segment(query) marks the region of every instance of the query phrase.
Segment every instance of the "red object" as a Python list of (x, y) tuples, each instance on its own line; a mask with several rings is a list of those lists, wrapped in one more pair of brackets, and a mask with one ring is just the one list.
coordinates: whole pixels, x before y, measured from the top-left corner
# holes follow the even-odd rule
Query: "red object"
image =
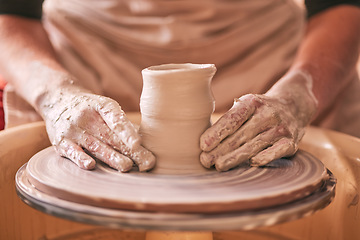
[(0, 76), (0, 130), (3, 130), (4, 128), (5, 123), (4, 118), (3, 100), (3, 90), (6, 84), (6, 83)]

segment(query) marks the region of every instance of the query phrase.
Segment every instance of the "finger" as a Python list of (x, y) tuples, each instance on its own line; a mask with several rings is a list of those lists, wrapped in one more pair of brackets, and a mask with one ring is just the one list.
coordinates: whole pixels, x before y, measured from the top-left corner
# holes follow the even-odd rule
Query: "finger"
[(288, 138), (282, 138), (276, 142), (270, 147), (262, 151), (251, 158), (250, 163), (253, 166), (262, 166), (276, 159), (293, 155), (297, 151), (297, 147), (293, 140)]
[(284, 128), (277, 126), (266, 131), (260, 134), (237, 149), (223, 156), (221, 156), (215, 160), (215, 166), (218, 171), (226, 171), (239, 165), (264, 149), (270, 146), (283, 136)]
[(78, 143), (95, 157), (103, 162), (107, 164), (111, 167), (116, 169), (122, 172), (127, 172), (131, 170), (133, 166), (133, 161), (127, 157), (118, 152), (111, 147), (104, 143), (100, 141), (92, 135), (85, 133), (78, 139)]
[(151, 152), (142, 146), (141, 146), (134, 150), (130, 150), (130, 148), (127, 152), (126, 149), (124, 154), (132, 159), (138, 167), (139, 169), (139, 171), (146, 171), (150, 170), (154, 167), (156, 162), (155, 157)]
[(151, 169), (155, 166), (156, 160), (154, 155), (148, 150), (142, 146), (140, 145), (139, 147), (131, 149), (126, 146), (125, 144), (120, 141), (118, 141), (116, 145), (114, 139), (118, 139), (117, 138), (114, 133), (110, 133), (108, 138), (107, 138), (106, 142), (112, 146), (117, 150), (124, 155), (128, 157), (138, 166), (140, 172), (141, 171), (147, 171)]
[(83, 149), (78, 145), (75, 143), (71, 141), (66, 139), (62, 139), (57, 146), (55, 146), (57, 151), (60, 155), (69, 159), (81, 168), (84, 169), (89, 170), (95, 168), (96, 162), (92, 157), (85, 153)]
[(263, 132), (272, 127), (278, 123), (277, 119), (272, 117), (272, 113), (268, 112), (267, 114), (256, 114), (252, 116), (250, 120), (243, 125), (240, 129), (233, 134), (227, 138), (214, 149), (209, 152), (205, 152), (201, 153), (200, 158), (201, 163), (204, 167), (209, 168), (215, 164), (216, 159), (227, 154), (228, 153), (233, 151), (238, 148), (250, 139), (252, 139), (257, 135), (262, 132)]
[(215, 163), (215, 161), (218, 156), (217, 154), (213, 154), (212, 152), (202, 152), (200, 155), (200, 163), (201, 163), (203, 167), (207, 168), (211, 168)]
[(110, 129), (101, 116), (97, 114), (93, 114), (93, 115), (87, 117), (91, 123), (92, 124), (88, 124), (78, 131), (89, 134), (93, 136), (102, 142), (116, 149), (120, 149), (124, 144), (122, 141), (121, 136), (117, 135)]
[(112, 100), (105, 99), (103, 104), (100, 105), (97, 110), (100, 115), (108, 126), (116, 135), (120, 136), (121, 141), (130, 149), (139, 147), (141, 142), (140, 137), (132, 123), (129, 121), (124, 112), (121, 108), (119, 104)]
[(99, 115), (97, 115), (98, 117), (94, 116), (94, 120), (92, 124), (86, 128), (86, 131), (81, 132), (90, 134), (102, 142), (103, 142), (121, 153), (126, 156), (132, 159), (138, 167), (140, 171), (147, 171), (153, 168), (156, 162), (155, 157), (150, 151), (141, 146), (132, 149), (127, 146), (121, 141), (121, 137), (117, 135), (107, 126)]
[(200, 148), (204, 151), (209, 151), (213, 149), (224, 139), (228, 136), (234, 133), (255, 111), (255, 106), (252, 101), (248, 101), (248, 98), (243, 99), (235, 100), (233, 107), (218, 120), (213, 126), (208, 129), (201, 135), (200, 140)]

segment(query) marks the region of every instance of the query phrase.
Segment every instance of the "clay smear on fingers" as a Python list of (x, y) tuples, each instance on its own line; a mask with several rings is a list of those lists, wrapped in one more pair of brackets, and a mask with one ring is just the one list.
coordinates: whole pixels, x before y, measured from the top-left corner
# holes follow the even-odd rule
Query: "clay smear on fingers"
[(202, 135), (200, 139), (200, 146), (203, 151), (210, 151), (216, 147), (220, 142), (228, 136), (234, 133), (253, 113), (256, 107), (249, 104), (251, 103), (235, 102), (233, 107), (226, 113), (210, 128), (205, 131)]
[(251, 158), (250, 162), (251, 166), (262, 166), (267, 164), (272, 161), (282, 157), (287, 157), (292, 155), (296, 153), (297, 148), (293, 140), (288, 138), (282, 138), (276, 142), (270, 147), (262, 151), (253, 157)]
[(96, 164), (95, 160), (90, 156), (84, 152), (82, 148), (70, 140), (64, 139), (63, 140), (62, 139), (57, 147), (56, 145), (56, 150), (60, 155), (69, 159), (81, 168), (87, 170), (94, 169)]
[(129, 149), (125, 144), (121, 144), (121, 146), (119, 150), (120, 152), (128, 157), (133, 160), (138, 167), (140, 172), (141, 171), (146, 171), (150, 170), (154, 167), (156, 162), (155, 157), (151, 152), (142, 146), (137, 147), (139, 148), (133, 149)]
[[(261, 133), (272, 127), (272, 126), (277, 124), (276, 119), (272, 118), (271, 112), (261, 112), (261, 113), (253, 115), (245, 124), (234, 133), (221, 142), (216, 148), (209, 152), (203, 152), (200, 156), (200, 160), (203, 166), (209, 168), (215, 164), (216, 159), (225, 155), (233, 151), (252, 139)], [(263, 120), (266, 119), (266, 121)]]
[[(98, 115), (99, 120), (97, 124), (93, 124), (87, 127), (89, 132), (95, 137), (121, 153), (129, 158), (134, 161), (139, 168), (140, 171), (145, 171), (149, 170), (154, 167), (155, 163), (155, 158), (153, 154), (140, 145), (136, 146), (132, 145), (132, 148), (125, 144), (123, 134), (132, 134), (130, 129), (135, 129), (133, 125), (127, 118), (125, 114), (121, 111), (117, 112), (116, 110), (110, 114), (111, 111), (109, 109), (109, 113), (106, 117), (113, 115), (111, 119), (119, 119), (119, 122), (113, 124), (115, 131), (112, 130), (108, 125), (104, 123), (102, 116)], [(136, 130), (134, 134), (136, 138), (140, 138)], [(110, 104), (106, 106), (116, 107), (116, 104)], [(115, 129), (123, 129), (120, 133)], [(103, 112), (103, 114), (107, 114), (107, 112)], [(103, 126), (100, 129), (101, 124)], [(135, 145), (139, 144), (137, 142)], [(126, 130), (130, 130), (130, 132)]]
[(270, 146), (275, 142), (283, 135), (278, 133), (283, 131), (277, 127), (275, 127), (258, 135), (250, 141), (246, 143), (238, 149), (218, 158), (215, 162), (216, 169), (220, 171), (226, 171), (239, 165), (245, 161), (249, 160), (253, 156), (264, 149)]
[(125, 145), (130, 148), (136, 148), (140, 146), (140, 138), (135, 128), (131, 122), (130, 122), (121, 108), (117, 103), (109, 99), (109, 101), (105, 102), (103, 106), (98, 106), (98, 111), (100, 115), (101, 115), (108, 126), (115, 134), (117, 134)]
[(133, 166), (133, 161), (127, 157), (121, 154), (115, 150), (111, 147), (103, 143), (96, 138), (86, 133), (85, 132), (79, 140), (79, 144), (92, 154), (95, 157), (112, 167), (122, 172), (126, 172), (131, 170)]

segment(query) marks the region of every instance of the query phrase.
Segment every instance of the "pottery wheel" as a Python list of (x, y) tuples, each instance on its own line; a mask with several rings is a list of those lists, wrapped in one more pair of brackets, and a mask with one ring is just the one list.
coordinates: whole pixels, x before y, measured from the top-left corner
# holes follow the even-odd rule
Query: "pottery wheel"
[(51, 214), (75, 220), (105, 225), (149, 229), (180, 229), (184, 230), (223, 229), (249, 229), (256, 226), (261, 226), (298, 218), (322, 208), (329, 204), (334, 194), (335, 180), (320, 161), (305, 151), (298, 151), (296, 155), (290, 159), (279, 159), (264, 167), (257, 168), (244, 165), (227, 172), (209, 171), (205, 173), (188, 175), (163, 175), (137, 172), (121, 173), (99, 162), (95, 170), (87, 171), (79, 168), (69, 160), (58, 156), (53, 147), (49, 147), (33, 156), (19, 171), (16, 177), (17, 189), (20, 196), (26, 203)]

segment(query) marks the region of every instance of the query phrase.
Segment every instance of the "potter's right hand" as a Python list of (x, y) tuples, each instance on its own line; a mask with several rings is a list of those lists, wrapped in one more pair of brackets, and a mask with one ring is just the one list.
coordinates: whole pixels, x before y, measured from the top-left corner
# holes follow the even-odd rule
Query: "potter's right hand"
[(51, 143), (55, 146), (57, 151), (60, 155), (70, 159), (80, 167), (84, 169), (93, 169), (96, 163), (93, 157), (97, 158), (110, 166), (122, 172), (130, 171), (135, 163), (138, 167), (140, 171), (146, 171), (154, 167), (155, 161), (154, 155), (140, 145), (140, 138), (136, 130), (132, 124), (127, 118), (118, 103), (109, 98), (93, 94), (74, 87), (62, 88), (52, 92), (43, 99), (39, 109), (46, 123), (46, 127)]
[(203, 151), (200, 156), (200, 160), (203, 165), (208, 168), (214, 165), (218, 171), (225, 171), (238, 166), (242, 163), (248, 160), (252, 166), (263, 166), (272, 161), (279, 158), (292, 156), (297, 151), (299, 143), (305, 132), (305, 128), (310, 122), (317, 110), (317, 100), (312, 92), (312, 76), (306, 72), (299, 70), (293, 70), (280, 79), (266, 94), (249, 94), (235, 100), (233, 107), (226, 113), (211, 127), (204, 132), (200, 140), (200, 146)]

